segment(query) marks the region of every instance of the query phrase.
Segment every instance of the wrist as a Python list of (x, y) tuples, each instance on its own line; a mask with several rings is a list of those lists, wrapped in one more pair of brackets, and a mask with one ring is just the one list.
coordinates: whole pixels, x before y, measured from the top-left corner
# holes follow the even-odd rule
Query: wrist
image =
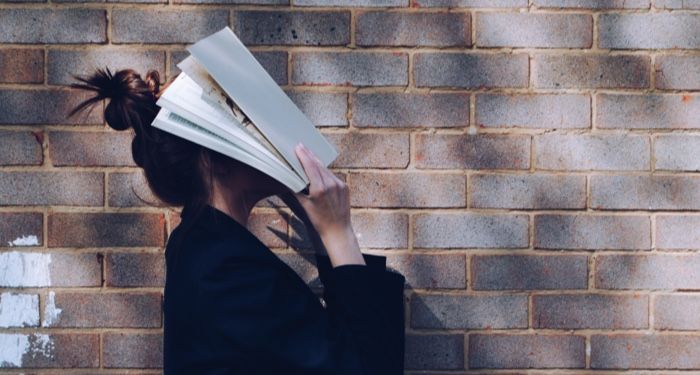
[(357, 239), (352, 226), (345, 226), (347, 227), (340, 228), (326, 232), (321, 237), (322, 241), (326, 249), (327, 254), (331, 260), (334, 267), (343, 264), (365, 264), (364, 258), (362, 256)]

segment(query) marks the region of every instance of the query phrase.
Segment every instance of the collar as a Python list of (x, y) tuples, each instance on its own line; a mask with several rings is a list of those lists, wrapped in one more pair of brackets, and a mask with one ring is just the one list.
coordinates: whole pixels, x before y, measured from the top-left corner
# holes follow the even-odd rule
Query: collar
[(223, 231), (227, 232), (232, 230), (239, 231), (248, 232), (248, 229), (240, 223), (222, 211), (209, 204), (205, 204), (201, 209), (198, 218), (194, 207), (188, 205), (184, 206), (180, 214), (181, 220), (183, 222), (188, 222), (195, 219), (194, 226), (200, 226), (212, 231)]

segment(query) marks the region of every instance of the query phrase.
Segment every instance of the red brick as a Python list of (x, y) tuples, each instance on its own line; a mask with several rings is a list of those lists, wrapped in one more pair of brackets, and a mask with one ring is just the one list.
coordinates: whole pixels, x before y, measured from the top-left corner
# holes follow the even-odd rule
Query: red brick
[(431, 134), (416, 134), (415, 143), (415, 160), (416, 168), (425, 169), (429, 168), (444, 169), (450, 168), (467, 169), (528, 169), (530, 164), (530, 136), (481, 135)]
[(48, 226), (48, 247), (114, 247), (118, 246), (139, 247), (161, 247), (164, 243), (165, 220), (162, 214), (138, 213), (53, 213), (49, 215)]
[(132, 156), (131, 147), (133, 136), (130, 132), (59, 132), (49, 132), (49, 150), (53, 166), (135, 166)]
[(607, 335), (592, 335), (591, 340), (591, 368), (600, 369), (700, 369), (700, 336), (678, 335), (657, 333), (653, 335), (643, 334)]
[(41, 332), (28, 334), (20, 333), (0, 333), (0, 341), (12, 346), (8, 349), (12, 353), (21, 353), (19, 363), (2, 361), (0, 368), (11, 367), (34, 368), (95, 368), (99, 366), (99, 334), (67, 333), (47, 333)]
[(445, 173), (433, 174), (417, 172), (395, 173), (363, 172), (361, 173), (349, 173), (348, 183), (351, 193), (351, 206), (356, 207), (464, 207), (466, 198), (466, 177), (461, 174), (449, 174)]
[(105, 284), (111, 287), (164, 287), (165, 283), (165, 258), (163, 253), (111, 253), (106, 255)]
[(0, 252), (0, 263), (3, 267), (0, 271), (0, 287), (10, 287), (14, 288), (29, 287), (88, 287), (101, 286), (102, 280), (102, 254), (90, 253), (73, 254), (65, 253), (44, 253), (11, 251), (13, 252)]
[(152, 205), (156, 206), (162, 204), (154, 194), (148, 185), (142, 169), (138, 172), (132, 173), (123, 173), (117, 172), (108, 174), (108, 205), (115, 207), (147, 206)]
[(103, 339), (103, 366), (106, 368), (162, 368), (163, 364), (163, 337), (161, 333), (145, 333), (141, 334), (121, 333), (105, 333)]
[(8, 131), (0, 131), (0, 165), (41, 165), (43, 162), (43, 154), (42, 141), (43, 135), (40, 131), (35, 133), (30, 132)]
[(43, 243), (43, 214), (39, 212), (19, 212), (15, 213), (0, 213), (0, 247), (25, 246), (41, 246)]
[(585, 368), (585, 337), (576, 335), (539, 335), (535, 334), (519, 335), (495, 335), (475, 334), (469, 336), (469, 368)]
[(0, 51), (0, 82), (5, 83), (42, 83), (44, 79), (44, 51), (40, 49), (4, 49)]
[(394, 133), (390, 134), (378, 133), (369, 133), (349, 132), (347, 133), (325, 133), (324, 135), (329, 142), (338, 150), (339, 155), (329, 166), (329, 168), (405, 168), (409, 162), (409, 133)]
[(61, 205), (84, 206), (102, 206), (104, 201), (104, 177), (102, 172), (84, 172), (80, 171), (64, 172), (45, 171), (27, 172), (9, 172), (0, 172), (0, 205)]
[(648, 327), (648, 315), (649, 307), (648, 296), (634, 295), (634, 296), (591, 294), (573, 294), (569, 295), (536, 295), (533, 299), (533, 320), (534, 328), (569, 329), (639, 329)]
[(162, 306), (161, 293), (73, 293), (59, 292), (54, 294), (52, 308), (57, 309), (58, 313), (49, 319), (44, 315), (43, 327), (79, 327), (83, 328), (92, 327), (161, 327)]

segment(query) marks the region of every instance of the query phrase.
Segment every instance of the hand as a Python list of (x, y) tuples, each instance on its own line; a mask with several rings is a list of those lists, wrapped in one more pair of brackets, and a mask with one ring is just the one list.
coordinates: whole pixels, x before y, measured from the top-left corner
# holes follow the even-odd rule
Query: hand
[(316, 253), (322, 255), (327, 255), (327, 251), (318, 233), (309, 219), (304, 209), (294, 195), (293, 191), (287, 188), (285, 193), (278, 194), (279, 198), (289, 207), (297, 218), (302, 221), (306, 230), (308, 236)]

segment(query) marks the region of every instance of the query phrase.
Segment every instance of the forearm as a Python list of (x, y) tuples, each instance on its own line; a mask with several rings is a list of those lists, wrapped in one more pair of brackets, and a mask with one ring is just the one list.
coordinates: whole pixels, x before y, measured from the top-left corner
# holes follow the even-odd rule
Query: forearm
[(345, 264), (355, 264), (364, 265), (366, 264), (363, 257), (355, 234), (351, 225), (346, 227), (326, 233), (321, 235), (321, 239), (332, 264), (334, 268)]

